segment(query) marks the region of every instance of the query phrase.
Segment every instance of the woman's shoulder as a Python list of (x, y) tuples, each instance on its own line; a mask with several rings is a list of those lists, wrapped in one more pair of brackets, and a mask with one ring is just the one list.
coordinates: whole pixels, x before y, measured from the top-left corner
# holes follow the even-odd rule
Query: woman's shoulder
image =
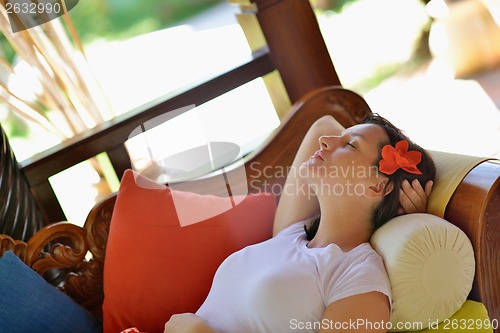
[(375, 251), (368, 241), (367, 243), (363, 243), (358, 246), (345, 254), (343, 260), (344, 267), (349, 267), (349, 269), (353, 269), (362, 271), (366, 272), (373, 271), (381, 271), (385, 272), (385, 268), (382, 257)]
[(283, 229), (277, 233), (274, 237), (281, 237), (294, 236), (299, 235), (304, 233), (305, 235), (305, 228), (304, 230), (305, 225), (305, 221), (299, 221), (301, 222), (296, 222)]
[(375, 251), (369, 242), (365, 242), (360, 244), (356, 247), (349, 251), (345, 253), (347, 257), (351, 258), (352, 260), (361, 261), (367, 260), (376, 261), (382, 261), (382, 257)]
[(331, 244), (325, 248), (321, 248), (316, 251), (322, 259), (318, 260), (319, 270), (326, 272), (330, 271), (332, 274), (336, 272), (351, 272), (357, 274), (369, 274), (374, 271), (385, 271), (385, 267), (381, 256), (373, 249), (369, 243), (363, 243), (348, 251), (343, 251), (340, 247), (335, 244)]

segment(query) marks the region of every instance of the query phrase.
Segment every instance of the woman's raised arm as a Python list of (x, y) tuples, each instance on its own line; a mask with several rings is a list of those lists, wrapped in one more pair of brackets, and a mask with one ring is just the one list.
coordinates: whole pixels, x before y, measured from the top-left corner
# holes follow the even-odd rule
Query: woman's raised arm
[(283, 188), (274, 221), (273, 232), (273, 236), (291, 224), (311, 218), (319, 213), (319, 205), (316, 197), (308, 188), (304, 180), (299, 177), (299, 168), (301, 164), (309, 159), (319, 148), (318, 140), (320, 136), (327, 135), (339, 135), (345, 128), (331, 116), (323, 116), (314, 122), (304, 137), (295, 157), (291, 168)]

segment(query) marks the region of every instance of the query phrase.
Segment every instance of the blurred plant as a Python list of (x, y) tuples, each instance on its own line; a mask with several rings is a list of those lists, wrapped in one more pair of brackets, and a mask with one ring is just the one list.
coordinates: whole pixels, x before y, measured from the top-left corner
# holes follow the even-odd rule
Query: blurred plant
[[(183, 0), (162, 1), (158, 0), (146, 0), (139, 2), (127, 0), (86, 0), (79, 3), (77, 7), (61, 17), (34, 28), (13, 33), (4, 6), (0, 6), (0, 79), (0, 100), (17, 115), (34, 122), (63, 140), (113, 116), (110, 108), (87, 64), (82, 44), (87, 43), (99, 38), (128, 38), (138, 34), (150, 32), (174, 24), (181, 20), (225, 0), (198, 0), (187, 3)], [(9, 117), (11, 124), (19, 128), (19, 122)]]
[(228, 0), (192, 0), (188, 1), (182, 0), (143, 0), (139, 1), (129, 0), (87, 0), (80, 1), (77, 7), (69, 13), (84, 43), (90, 42), (96, 39), (125, 39), (138, 35), (173, 26), (179, 22), (193, 15), (201, 12), (217, 4), (225, 2)]
[(112, 113), (104, 95), (88, 66), (80, 39), (70, 18), (67, 14), (36, 27), (13, 33), (8, 16), (4, 6), (0, 6), (0, 30), (14, 52), (14, 56), (0, 54), (0, 66), (7, 74), (0, 79), (0, 101), (6, 104), (9, 109), (26, 120), (34, 122), (63, 140), (94, 126), (99, 123), (112, 117)]
[[(52, 135), (38, 135), (30, 140), (48, 141), (52, 143), (41, 145), (30, 143), (42, 149), (46, 149), (55, 144), (87, 130), (113, 117), (112, 110), (97, 81), (93, 75), (86, 60), (82, 43), (70, 17), (66, 14), (35, 27), (23, 30), (22, 20), (14, 18), (19, 31), (14, 33), (11, 25), (12, 13), (7, 14), (5, 7), (0, 5), (0, 30), (13, 53), (0, 54), (0, 94), (0, 101), (9, 112), (18, 116), (28, 123), (37, 125)], [(110, 180), (109, 163), (103, 163), (98, 156), (88, 160), (92, 171), (98, 180), (89, 186), (98, 188), (94, 201), (98, 200), (112, 191)], [(29, 153), (25, 158), (39, 151), (37, 149)], [(67, 196), (68, 190), (62, 189)], [(12, 127), (18, 127), (18, 122)], [(53, 140), (55, 134), (57, 139)], [(60, 190), (54, 189), (56, 193)]]
[(338, 13), (340, 13), (344, 7), (345, 6), (351, 3), (357, 1), (355, 0), (310, 0), (314, 8), (317, 9), (325, 11), (332, 11)]

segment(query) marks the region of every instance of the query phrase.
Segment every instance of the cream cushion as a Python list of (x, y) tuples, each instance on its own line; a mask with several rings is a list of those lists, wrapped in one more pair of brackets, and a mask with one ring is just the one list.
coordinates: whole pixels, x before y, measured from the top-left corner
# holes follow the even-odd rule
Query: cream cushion
[(479, 164), (492, 158), (487, 158), (436, 151), (429, 151), (430, 154), (436, 166), (436, 178), (428, 201), (427, 212), (440, 217), (444, 217), (446, 208), (448, 203), (458, 186), (470, 171)]
[(463, 231), (454, 225), (437, 216), (426, 214), (409, 214), (394, 218), (376, 231), (372, 237), (371, 242), (373, 247), (383, 258), (391, 284), (393, 297), (391, 322), (393, 327), (388, 331), (401, 331), (409, 329), (398, 329), (399, 323), (411, 323), (420, 322), (423, 328), (427, 328), (429, 323), (443, 320), (450, 317), (464, 304), (471, 289), (475, 270), (474, 252), (470, 241)]

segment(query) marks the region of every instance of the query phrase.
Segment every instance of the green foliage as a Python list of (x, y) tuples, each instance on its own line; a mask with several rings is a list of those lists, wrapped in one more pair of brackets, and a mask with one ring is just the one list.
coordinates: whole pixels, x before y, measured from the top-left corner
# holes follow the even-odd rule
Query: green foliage
[(143, 0), (139, 1), (133, 0), (81, 0), (76, 7), (72, 9), (69, 13), (84, 43), (97, 38), (112, 39), (117, 39), (126, 38), (175, 25), (178, 22), (226, 0), (193, 0), (189, 1), (181, 0)]
[(355, 0), (311, 0), (311, 4), (317, 9), (327, 11), (332, 11), (338, 13), (340, 13), (345, 6), (350, 4), (351, 3), (357, 1)]
[(29, 130), (28, 126), (25, 121), (24, 121), (15, 115), (11, 112), (9, 112), (6, 118), (2, 120), (2, 126), (6, 133), (9, 138), (16, 137), (24, 138), (29, 136)]
[(1, 32), (0, 34), (0, 53), (8, 62), (12, 64), (16, 54), (14, 50), (6, 38)]

